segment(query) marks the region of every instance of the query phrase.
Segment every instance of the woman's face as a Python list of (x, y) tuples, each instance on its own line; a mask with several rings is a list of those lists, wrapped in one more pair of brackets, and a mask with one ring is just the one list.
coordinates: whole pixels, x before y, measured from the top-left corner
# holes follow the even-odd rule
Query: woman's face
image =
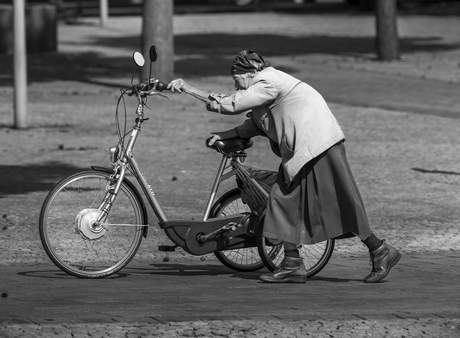
[(250, 74), (248, 73), (244, 73), (246, 74), (236, 74), (232, 75), (233, 79), (235, 82), (235, 89), (237, 90), (241, 90), (249, 88), (251, 84), (252, 77), (248, 75)]

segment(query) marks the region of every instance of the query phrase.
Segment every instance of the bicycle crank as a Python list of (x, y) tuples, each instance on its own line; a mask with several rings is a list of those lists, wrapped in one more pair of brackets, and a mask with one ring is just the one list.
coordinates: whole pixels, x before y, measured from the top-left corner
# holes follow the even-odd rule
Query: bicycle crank
[(89, 240), (97, 240), (105, 235), (106, 229), (102, 224), (97, 222), (97, 220), (100, 215), (102, 211), (97, 209), (92, 209), (83, 209), (77, 216), (75, 220), (76, 224), (76, 233), (80, 234), (84, 237)]

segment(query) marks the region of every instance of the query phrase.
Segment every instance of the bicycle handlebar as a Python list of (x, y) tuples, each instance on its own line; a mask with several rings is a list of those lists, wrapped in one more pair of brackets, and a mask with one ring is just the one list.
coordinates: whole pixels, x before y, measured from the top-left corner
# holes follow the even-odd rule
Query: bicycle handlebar
[(156, 86), (156, 90), (160, 91), (160, 92), (164, 90), (168, 90), (167, 86), (169, 85), (161, 81), (158, 81)]
[(167, 85), (168, 87), (168, 84), (158, 80), (151, 78), (153, 79), (149, 79), (142, 83), (132, 85), (132, 90), (127, 93), (130, 96), (136, 94), (136, 96), (148, 96), (153, 95), (157, 92), (161, 92), (165, 90), (168, 90)]

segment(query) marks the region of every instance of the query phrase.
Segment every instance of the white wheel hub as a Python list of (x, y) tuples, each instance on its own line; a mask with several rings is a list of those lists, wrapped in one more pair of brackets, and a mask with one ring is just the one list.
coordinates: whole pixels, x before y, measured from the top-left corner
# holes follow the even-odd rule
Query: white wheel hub
[(77, 216), (75, 220), (76, 224), (76, 233), (83, 235), (86, 239), (91, 240), (96, 240), (100, 238), (105, 235), (106, 229), (101, 225), (103, 224), (96, 222), (101, 213), (101, 210), (95, 209), (83, 209)]

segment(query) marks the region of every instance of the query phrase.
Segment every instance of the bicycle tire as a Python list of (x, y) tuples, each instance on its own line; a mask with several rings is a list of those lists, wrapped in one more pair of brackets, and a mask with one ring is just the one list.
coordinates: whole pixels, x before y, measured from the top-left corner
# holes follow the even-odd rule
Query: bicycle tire
[[(298, 247), (300, 255), (304, 260), (304, 264), (307, 271), (307, 277), (310, 278), (314, 276), (322, 270), (326, 266), (332, 255), (335, 244), (335, 239), (329, 239), (329, 240), (314, 244), (309, 245), (305, 244), (300, 244)], [(262, 222), (257, 234), (257, 245), (259, 254), (267, 269), (272, 272), (279, 268), (284, 258), (284, 252), (282, 242), (266, 238), (263, 234), (263, 222)]]
[(123, 181), (114, 204), (111, 209), (105, 225), (98, 228), (91, 227), (92, 221), (101, 212), (97, 209), (106, 193), (106, 188), (110, 182), (110, 173), (94, 171), (88, 171), (75, 174), (61, 180), (48, 194), (41, 209), (39, 224), (40, 238), (45, 251), (54, 264), (63, 271), (71, 275), (82, 278), (102, 278), (118, 272), (134, 257), (140, 245), (144, 227), (147, 221), (143, 209), (143, 204), (136, 190)]
[[(256, 245), (254, 247), (217, 251), (213, 253), (221, 263), (230, 269), (241, 272), (249, 272), (256, 271), (266, 266), (260, 257)], [(211, 210), (210, 217), (221, 217), (233, 214), (247, 212), (251, 212), (251, 211), (248, 205), (243, 203), (241, 196), (241, 189), (235, 188), (226, 193), (217, 201), (216, 201)]]

